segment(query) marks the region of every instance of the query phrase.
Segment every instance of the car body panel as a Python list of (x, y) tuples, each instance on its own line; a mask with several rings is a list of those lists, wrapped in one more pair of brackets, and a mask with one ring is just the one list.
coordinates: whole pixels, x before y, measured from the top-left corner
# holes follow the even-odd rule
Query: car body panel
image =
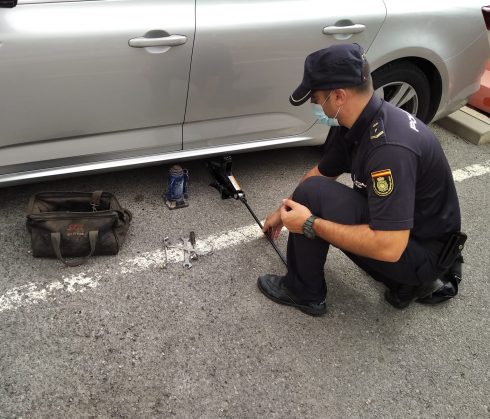
[[(303, 133), (315, 122), (309, 107), (291, 107), (287, 98), (301, 81), (306, 53), (337, 43), (348, 42), (357, 42), (367, 50), (376, 36), (386, 16), (383, 0), (334, 2), (325, 7), (325, 0), (232, 0), (198, 0), (196, 12), (196, 39), (194, 49), (188, 101), (184, 130), (184, 149), (222, 145), (268, 138), (286, 137)], [(324, 35), (323, 28), (331, 26), (346, 26), (356, 24), (365, 25), (365, 29), (357, 33), (335, 35)]]
[[(479, 80), (487, 60), (490, 56), (490, 44), (489, 33), (485, 26), (481, 9), (483, 5), (480, 1), (470, 0), (458, 2), (414, 0), (410, 2), (401, 2), (397, 0), (385, 0), (387, 8), (387, 17), (367, 56), (373, 70), (398, 59), (422, 58), (433, 64), (441, 77), (442, 85), (442, 97), (433, 120), (442, 118), (465, 104), (472, 93), (478, 90)], [(394, 37), (393, 33), (400, 32), (403, 27), (404, 37)], [(408, 25), (407, 15), (410, 17)]]
[[(364, 2), (357, 0), (330, 3), (320, 0), (20, 0), (17, 7), (0, 11), (0, 185), (30, 182), (45, 178), (111, 170), (227, 153), (297, 145), (321, 144), (329, 128), (315, 123), (309, 106), (291, 107), (287, 98), (301, 80), (305, 57), (311, 52), (335, 43), (358, 42), (366, 49), (372, 71), (398, 60), (423, 60), (433, 68), (442, 85), (441, 100), (434, 105), (435, 119), (444, 116), (463, 104), (478, 89), (485, 62), (490, 56), (490, 42), (481, 11), (482, 4), (474, 0), (442, 2), (383, 0)], [(185, 42), (171, 47), (134, 47), (146, 35), (145, 44), (169, 35), (185, 38)]]
[[(36, 4), (21, 4), (10, 10), (0, 10), (0, 42), (0, 90), (2, 94), (0, 104), (0, 146), (6, 148), (0, 155), (0, 166), (18, 165), (32, 161), (33, 153), (37, 161), (103, 155), (153, 148), (168, 151), (182, 149), (181, 126), (184, 120), (191, 57), (195, 25), (194, 14), (194, 0), (171, 0), (159, 1), (139, 0), (122, 2), (102, 1), (63, 2)], [(159, 30), (187, 36), (187, 44), (164, 51), (155, 48), (133, 48), (128, 45), (130, 39), (143, 36), (150, 30)], [(109, 133), (127, 133), (149, 128), (159, 131), (152, 135), (100, 136)]]

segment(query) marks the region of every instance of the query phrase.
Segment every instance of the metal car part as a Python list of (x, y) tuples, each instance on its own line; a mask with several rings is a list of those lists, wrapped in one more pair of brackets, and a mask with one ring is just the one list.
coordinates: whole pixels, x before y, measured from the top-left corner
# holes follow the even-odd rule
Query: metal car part
[(192, 264), (190, 260), (191, 258), (191, 250), (189, 244), (189, 239), (187, 238), (181, 237), (181, 240), (183, 244), (184, 260), (183, 267), (186, 268), (190, 269), (192, 266)]
[(398, 107), (402, 107), (413, 115), (417, 115), (418, 105), (418, 98), (417, 93), (411, 85), (405, 82), (394, 82), (386, 84), (375, 90), (375, 94), (392, 104)]

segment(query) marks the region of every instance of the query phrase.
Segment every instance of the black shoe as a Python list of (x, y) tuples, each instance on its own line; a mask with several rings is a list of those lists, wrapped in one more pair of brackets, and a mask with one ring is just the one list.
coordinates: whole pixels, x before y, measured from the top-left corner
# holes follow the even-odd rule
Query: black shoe
[(447, 273), (443, 276), (442, 281), (443, 285), (438, 289), (434, 292), (424, 298), (420, 298), (416, 300), (418, 303), (427, 304), (438, 304), (449, 300), (455, 297), (458, 293), (460, 283), (462, 279), (462, 263), (464, 263), (463, 257), (459, 256), (454, 263)]
[(457, 282), (456, 283), (449, 281), (447, 282), (442, 280), (442, 284), (440, 288), (428, 295), (422, 298), (419, 298), (415, 301), (418, 303), (430, 305), (433, 305), (441, 303), (453, 298), (458, 294), (458, 288), (459, 286)]
[(416, 300), (423, 299), (439, 289), (445, 284), (439, 279), (420, 286), (401, 285), (396, 289), (387, 289), (384, 295), (386, 301), (394, 307), (398, 309), (404, 309), (412, 302)]
[(298, 308), (301, 311), (306, 314), (313, 316), (320, 316), (326, 313), (326, 304), (325, 300), (319, 303), (308, 303), (302, 302), (293, 295), (286, 287), (284, 283), (284, 277), (270, 274), (266, 274), (258, 278), (258, 282), (257, 283), (260, 290), (265, 296), (278, 303)]

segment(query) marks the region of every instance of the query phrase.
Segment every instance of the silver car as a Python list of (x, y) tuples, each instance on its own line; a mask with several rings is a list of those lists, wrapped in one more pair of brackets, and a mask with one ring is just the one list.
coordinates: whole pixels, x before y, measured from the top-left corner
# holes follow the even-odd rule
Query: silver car
[(335, 43), (357, 42), (367, 50), (377, 94), (426, 121), (435, 120), (459, 108), (479, 87), (479, 80), (490, 53), (490, 9), (476, 0), (452, 1), (347, 0), (334, 2), (320, 0), (0, 0), (0, 185), (28, 182), (48, 177), (115, 169), (222, 153), (290, 145), (318, 144), (324, 141), (327, 127), (316, 125), (309, 107), (290, 107), (288, 97), (301, 79), (304, 60), (308, 53)]

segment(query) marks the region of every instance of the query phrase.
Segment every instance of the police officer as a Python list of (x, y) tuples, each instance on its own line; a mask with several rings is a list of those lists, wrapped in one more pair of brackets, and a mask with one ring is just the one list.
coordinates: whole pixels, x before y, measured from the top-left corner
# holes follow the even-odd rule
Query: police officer
[[(324, 266), (330, 245), (339, 248), (357, 265), (388, 287), (384, 298), (393, 306), (402, 310), (413, 301), (437, 302), (444, 299), (445, 275), (455, 270), (461, 259), (452, 258), (443, 269), (440, 263), (441, 253), (451, 236), (460, 231), (460, 208), (450, 168), (439, 142), (428, 127), (410, 114), (373, 95), (372, 81), (363, 49), (357, 44), (341, 44), (317, 51), (309, 55), (305, 61), (303, 81), (290, 97), (291, 105), (298, 106), (310, 100), (318, 122), (331, 126), (321, 161), (306, 174), (290, 198), (284, 200), (280, 208), (268, 216), (263, 231), (275, 239), (284, 225), (289, 231), (287, 255), (289, 272), (284, 276), (266, 274), (258, 278), (258, 288), (269, 298), (278, 303), (293, 306), (310, 315), (317, 316), (325, 313), (327, 288), (324, 275)], [(351, 173), (353, 188), (348, 187), (335, 180), (341, 173)]]

